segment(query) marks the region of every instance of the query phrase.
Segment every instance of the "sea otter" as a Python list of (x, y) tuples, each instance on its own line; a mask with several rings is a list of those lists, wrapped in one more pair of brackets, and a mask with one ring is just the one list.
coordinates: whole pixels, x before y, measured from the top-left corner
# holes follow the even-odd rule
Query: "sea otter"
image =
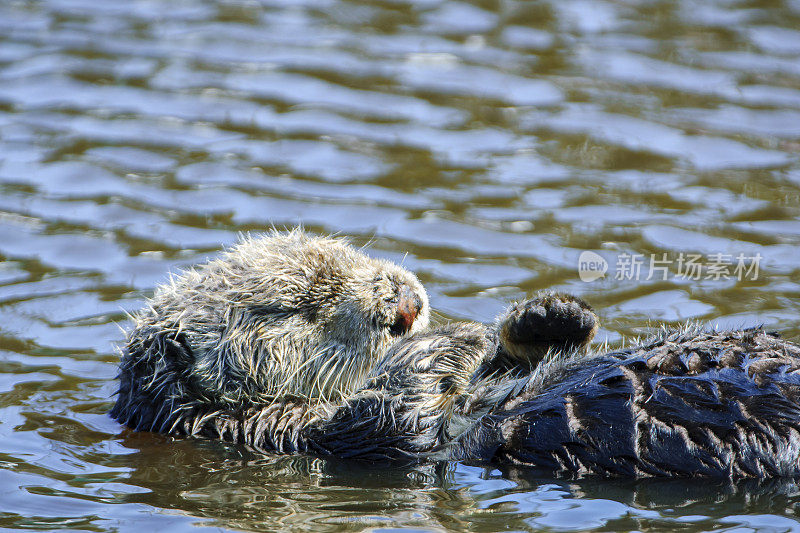
[[(710, 333), (694, 326), (663, 334), (629, 349), (591, 354), (587, 348), (599, 326), (597, 316), (586, 303), (572, 296), (546, 292), (510, 308), (493, 324), (455, 323), (427, 330), (427, 298), (413, 275), (382, 262), (380, 268), (393, 268), (388, 298), (382, 298), (382, 319), (365, 319), (367, 340), (350, 338), (363, 332), (357, 328), (323, 334), (329, 322), (305, 319), (297, 327), (308, 340), (290, 353), (301, 361), (290, 368), (307, 370), (302, 379), (293, 379), (295, 371), (285, 371), (285, 353), (259, 339), (287, 333), (286, 317), (305, 316), (298, 305), (266, 305), (267, 322), (258, 328), (249, 327), (261, 317), (246, 306), (274, 298), (259, 294), (258, 287), (272, 287), (278, 274), (270, 271), (287, 258), (307, 258), (272, 244), (294, 240), (318, 250), (317, 240), (297, 232), (290, 237), (274, 234), (262, 240), (253, 240), (159, 290), (149, 309), (141, 313), (124, 352), (120, 374), (120, 395), (111, 416), (135, 428), (219, 438), (269, 452), (328, 455), (374, 461), (428, 461), (441, 459), (525, 465), (561, 475), (773, 477), (800, 475), (800, 347), (759, 329)], [(319, 282), (335, 300), (309, 299), (309, 306), (324, 305), (325, 317), (373, 309), (365, 290), (356, 291), (363, 299), (337, 298), (334, 280), (345, 274), (357, 277), (353, 284), (380, 283), (383, 274), (363, 275), (357, 270), (316, 267), (303, 284), (284, 284), (286, 302), (299, 302)], [(282, 251), (255, 275), (239, 255), (250, 256), (250, 248)], [(308, 351), (310, 347), (325, 346), (330, 335), (349, 350)], [(337, 373), (336, 369), (352, 369), (337, 353), (358, 357), (357, 372)], [(236, 357), (219, 355), (229, 343), (239, 348)], [(289, 385), (276, 387), (271, 377), (278, 370)], [(237, 298), (220, 294), (247, 294), (242, 315)], [(337, 382), (331, 390), (312, 384)], [(359, 321), (340, 319), (333, 324), (354, 324)], [(322, 239), (337, 250), (347, 246)], [(359, 351), (366, 345), (372, 348), (367, 357)], [(226, 274), (236, 264), (237, 278)], [(364, 255), (356, 263), (373, 264)], [(262, 285), (243, 283), (256, 277)], [(329, 354), (310, 359), (308, 353)]]

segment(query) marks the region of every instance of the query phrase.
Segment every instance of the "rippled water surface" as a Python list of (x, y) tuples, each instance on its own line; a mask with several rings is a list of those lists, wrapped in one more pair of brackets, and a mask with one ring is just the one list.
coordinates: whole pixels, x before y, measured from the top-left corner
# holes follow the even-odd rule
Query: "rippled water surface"
[[(581, 294), (597, 308), (605, 325), (598, 338), (614, 344), (655, 324), (693, 319), (731, 327), (762, 323), (795, 339), (800, 333), (800, 4), (795, 0), (516, 1), (512, 0), (131, 0), (10, 0), (0, 3), (0, 528), (181, 531), (206, 525), (235, 530), (361, 531), (366, 529), (461, 530), (798, 530), (799, 488), (793, 483), (736, 484), (542, 479), (530, 472), (443, 464), (409, 470), (384, 470), (307, 458), (272, 458), (220, 443), (129, 433), (107, 417), (125, 312), (137, 309), (169, 271), (204, 259), (245, 232), (302, 224), (315, 233), (342, 233), (377, 256), (398, 260), (418, 273), (443, 319), (491, 320), (508, 302), (542, 288), (557, 288)], [(577, 266), (584, 250), (584, 275), (608, 267), (601, 279), (582, 281)]]

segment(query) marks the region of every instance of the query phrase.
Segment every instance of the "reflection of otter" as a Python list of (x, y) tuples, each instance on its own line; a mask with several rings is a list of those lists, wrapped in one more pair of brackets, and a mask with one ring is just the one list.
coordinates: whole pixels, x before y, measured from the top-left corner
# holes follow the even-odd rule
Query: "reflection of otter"
[[(800, 347), (759, 330), (709, 333), (694, 329), (663, 335), (633, 348), (590, 357), (583, 355), (597, 328), (597, 317), (586, 304), (571, 296), (547, 294), (513, 307), (495, 325), (453, 324), (398, 339), (384, 355), (389, 342), (368, 344), (373, 350), (359, 365), (358, 379), (346, 379), (333, 393), (309, 385), (336, 379), (325, 355), (304, 377), (285, 388), (268, 386), (270, 373), (282, 368), (270, 359), (281, 353), (257, 342), (272, 331), (273, 322), (241, 339), (240, 326), (254, 321), (258, 314), (237, 315), (236, 299), (227, 298), (203, 324), (220, 324), (222, 315), (238, 328), (229, 327), (205, 344), (190, 335), (181, 321), (188, 314), (195, 325), (209, 312), (195, 302), (196, 292), (185, 288), (194, 276), (189, 274), (156, 297), (151, 311), (140, 316), (122, 363), (121, 397), (111, 414), (134, 427), (208, 436), (245, 443), (263, 451), (300, 452), (375, 460), (420, 460), (446, 459), (526, 465), (557, 473), (644, 476), (714, 475), (763, 477), (800, 474)], [(395, 272), (394, 300), (368, 336), (379, 330), (422, 330), (428, 305), (415, 278)], [(250, 373), (228, 372), (236, 358), (211, 358), (219, 375), (208, 386), (207, 353), (222, 343), (240, 341), (240, 354), (254, 365)], [(207, 266), (203, 290), (217, 292), (215, 266)], [(327, 270), (319, 270), (312, 283), (326, 283)], [(361, 331), (354, 328), (339, 336), (345, 340)], [(306, 335), (319, 325), (303, 321)], [(363, 347), (363, 341), (350, 338), (348, 346)], [(302, 347), (292, 355), (308, 361)], [(258, 287), (248, 287), (246, 293), (254, 299)], [(246, 381), (261, 370), (262, 380)], [(235, 250), (225, 261), (236, 264)], [(177, 301), (181, 306), (174, 314), (170, 306)], [(362, 277), (376, 283), (382, 276)], [(173, 325), (165, 331), (165, 315)], [(284, 307), (266, 306), (271, 313)], [(193, 299), (179, 303), (182, 294)]]

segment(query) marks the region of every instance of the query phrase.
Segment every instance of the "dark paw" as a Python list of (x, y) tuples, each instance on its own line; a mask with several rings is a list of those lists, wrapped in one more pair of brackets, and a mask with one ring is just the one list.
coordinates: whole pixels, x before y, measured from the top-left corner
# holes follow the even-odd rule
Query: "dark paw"
[(500, 342), (507, 355), (513, 358), (538, 362), (547, 352), (568, 351), (585, 348), (591, 341), (599, 325), (599, 319), (588, 304), (574, 296), (556, 293), (545, 293), (511, 307), (500, 325)]

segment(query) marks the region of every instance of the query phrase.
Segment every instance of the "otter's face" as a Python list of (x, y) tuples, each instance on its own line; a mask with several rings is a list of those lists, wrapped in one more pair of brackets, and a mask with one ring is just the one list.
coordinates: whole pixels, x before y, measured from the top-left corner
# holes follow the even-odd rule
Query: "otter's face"
[(382, 269), (373, 275), (371, 285), (368, 289), (371, 293), (370, 306), (373, 324), (382, 332), (393, 338), (399, 338), (407, 334), (419, 331), (428, 325), (429, 315), (427, 294), (417, 279), (410, 273), (395, 269)]
[(423, 287), (413, 274), (392, 263), (370, 259), (367, 264), (362, 264), (356, 271), (350, 272), (350, 283), (336, 307), (328, 330), (342, 342), (351, 344), (355, 341), (365, 355), (372, 361), (381, 356), (398, 339), (426, 328), (429, 320), (429, 307), (427, 295)]

